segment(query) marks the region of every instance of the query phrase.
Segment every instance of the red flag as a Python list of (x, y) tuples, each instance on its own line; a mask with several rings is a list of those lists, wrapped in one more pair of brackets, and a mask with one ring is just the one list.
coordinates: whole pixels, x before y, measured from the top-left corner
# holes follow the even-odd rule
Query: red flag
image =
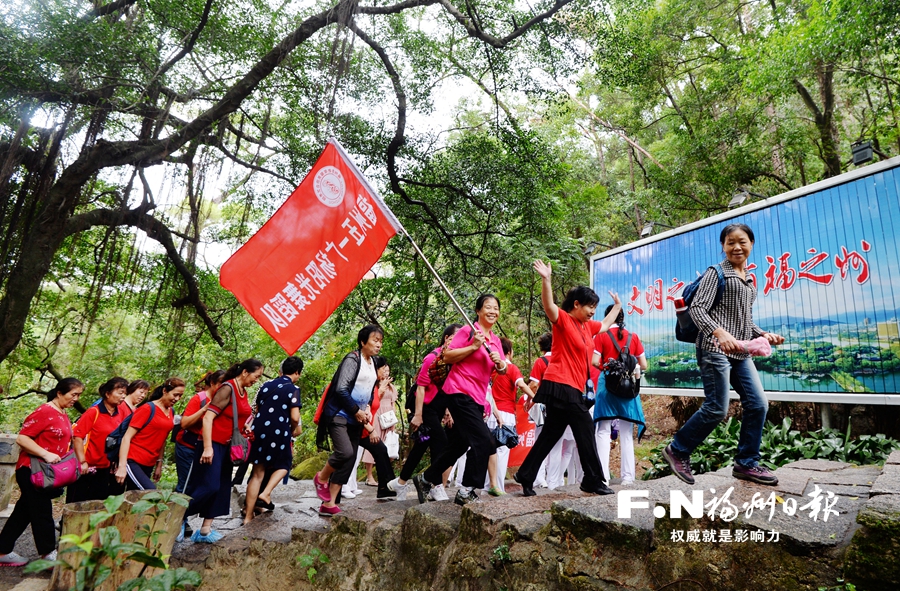
[(281, 207), (254, 236), (226, 261), (220, 272), (220, 284), (234, 294), (240, 303), (288, 354), (294, 353), (326, 320), (380, 258), (389, 240), (403, 228), (336, 140), (331, 139), (312, 169)]

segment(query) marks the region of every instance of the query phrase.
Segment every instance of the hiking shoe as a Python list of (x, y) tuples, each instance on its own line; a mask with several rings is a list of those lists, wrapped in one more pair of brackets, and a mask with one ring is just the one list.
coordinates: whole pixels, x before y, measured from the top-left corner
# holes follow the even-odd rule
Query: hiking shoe
[(498, 488), (493, 486), (487, 490), (487, 492), (490, 496), (497, 497), (504, 496), (506, 493)]
[(443, 485), (434, 485), (431, 489), (428, 495), (428, 501), (448, 501), (449, 498)]
[(397, 497), (398, 493), (388, 488), (383, 489), (379, 488), (377, 491), (376, 498), (379, 499), (393, 499)]
[(522, 488), (523, 496), (528, 497), (535, 496), (536, 494), (531, 484), (527, 484), (520, 481), (518, 473), (513, 475), (513, 479), (516, 483), (520, 484)]
[(582, 485), (579, 489), (583, 492), (600, 495), (607, 495), (614, 494), (614, 491), (605, 484), (606, 483), (601, 482), (594, 488), (587, 488)]
[(692, 472), (689, 457), (685, 458), (681, 456), (673, 450), (671, 444), (668, 444), (661, 453), (675, 476), (688, 484), (693, 485), (695, 481)]
[(331, 499), (329, 487), (328, 482), (324, 483), (320, 481), (317, 473), (314, 477), (313, 481), (316, 492), (318, 497), (322, 500), (327, 502)]
[(757, 483), (767, 485), (777, 485), (778, 479), (772, 472), (760, 465), (755, 466), (751, 468), (746, 467), (736, 463), (733, 468), (732, 475), (734, 478), (751, 481)]
[(464, 506), (469, 503), (479, 501), (479, 496), (475, 493), (474, 489), (468, 489), (468, 493), (464, 487), (457, 492), (454, 501), (457, 505)]
[(388, 489), (393, 491), (397, 493), (397, 501), (405, 501), (410, 486), (409, 482), (401, 485), (399, 482), (399, 478), (394, 478), (387, 483)]
[(425, 480), (423, 474), (420, 473), (414, 476), (412, 480), (415, 487), (420, 504), (423, 504), (427, 502), (429, 494), (433, 486), (429, 482)]
[(0, 556), (0, 567), (19, 567), (24, 566), (30, 561), (14, 552), (11, 552), (5, 555)]
[(332, 507), (328, 507), (322, 504), (319, 509), (319, 514), (327, 517), (331, 517), (340, 513), (341, 511), (340, 507), (336, 505)]

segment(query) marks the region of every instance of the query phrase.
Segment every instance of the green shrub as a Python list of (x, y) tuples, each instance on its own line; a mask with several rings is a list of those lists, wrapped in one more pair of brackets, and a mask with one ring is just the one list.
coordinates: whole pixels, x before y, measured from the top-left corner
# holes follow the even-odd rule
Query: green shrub
[[(852, 440), (849, 425), (845, 433), (834, 429), (822, 429), (804, 434), (791, 428), (791, 419), (786, 416), (779, 426), (766, 422), (761, 442), (761, 463), (771, 470), (792, 462), (805, 459), (820, 459), (837, 461), (860, 465), (883, 464), (892, 451), (900, 448), (900, 441), (887, 437), (882, 434), (861, 436)], [(731, 464), (736, 453), (741, 423), (730, 418), (718, 426), (694, 452), (691, 458), (692, 471), (696, 474), (714, 471)], [(670, 475), (671, 471), (662, 456), (662, 451), (669, 441), (665, 441), (654, 448), (649, 457), (651, 466), (641, 478), (648, 480)]]

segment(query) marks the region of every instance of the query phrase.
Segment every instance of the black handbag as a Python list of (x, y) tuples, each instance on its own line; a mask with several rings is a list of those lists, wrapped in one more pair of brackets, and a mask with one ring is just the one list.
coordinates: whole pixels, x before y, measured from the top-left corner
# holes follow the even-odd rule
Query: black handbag
[(512, 449), (519, 445), (519, 438), (515, 429), (507, 425), (502, 425), (504, 426), (493, 429), (492, 433), (497, 442), (498, 446), (505, 446)]

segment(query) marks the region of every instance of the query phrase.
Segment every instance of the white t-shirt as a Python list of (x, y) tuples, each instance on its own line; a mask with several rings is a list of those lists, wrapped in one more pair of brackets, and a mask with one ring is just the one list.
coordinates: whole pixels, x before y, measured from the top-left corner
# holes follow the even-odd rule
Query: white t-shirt
[(361, 355), (360, 364), (360, 370), (354, 386), (351, 392), (351, 397), (361, 410), (365, 410), (369, 406), (369, 402), (372, 396), (375, 384), (377, 380), (377, 374), (374, 368), (374, 364), (370, 358), (367, 362)]

